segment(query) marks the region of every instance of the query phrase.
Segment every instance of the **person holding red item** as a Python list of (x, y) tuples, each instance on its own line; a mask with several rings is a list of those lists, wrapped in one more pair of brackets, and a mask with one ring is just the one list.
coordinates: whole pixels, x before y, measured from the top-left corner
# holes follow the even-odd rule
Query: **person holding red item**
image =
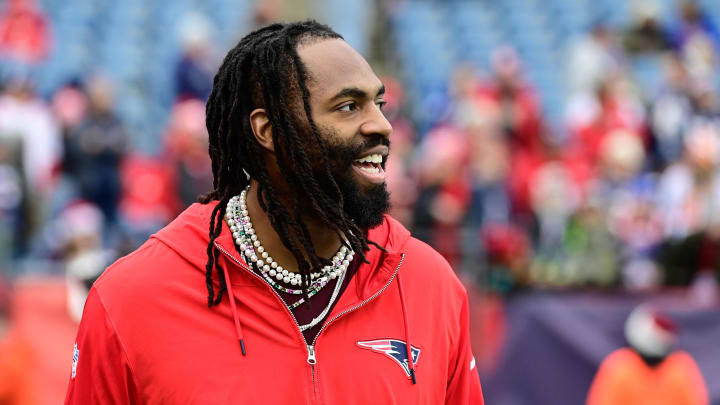
[(480, 383), (470, 345), (467, 293), (445, 260), (434, 250), (411, 236), (403, 226), (385, 214), (390, 203), (384, 180), (392, 128), (382, 113), (384, 86), (364, 59), (330, 28), (312, 21), (295, 23), (270, 25), (248, 34), (227, 55), (216, 77), (207, 105), (207, 123), (214, 189), (133, 253), (110, 266), (93, 286), (86, 304), (75, 347), (66, 404), (210, 404), (484, 404)]

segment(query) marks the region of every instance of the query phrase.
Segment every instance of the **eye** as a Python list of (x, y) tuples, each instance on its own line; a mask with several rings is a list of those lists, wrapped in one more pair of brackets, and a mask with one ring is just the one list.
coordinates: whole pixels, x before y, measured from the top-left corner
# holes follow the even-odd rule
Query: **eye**
[(338, 111), (347, 112), (351, 112), (357, 109), (357, 104), (354, 102), (350, 102), (339, 107), (338, 110)]
[(383, 109), (387, 103), (385, 100), (378, 100), (376, 103), (376, 104), (380, 110), (384, 110)]

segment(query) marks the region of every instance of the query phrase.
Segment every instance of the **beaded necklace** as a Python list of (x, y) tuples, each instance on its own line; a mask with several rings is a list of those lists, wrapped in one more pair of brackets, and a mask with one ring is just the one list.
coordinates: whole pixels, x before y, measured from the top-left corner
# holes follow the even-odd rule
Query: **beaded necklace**
[[(256, 266), (266, 282), (272, 287), (282, 292), (295, 295), (303, 294), (304, 290), (291, 287), (301, 284), (302, 277), (300, 274), (291, 272), (276, 263), (260, 243), (250, 220), (246, 202), (249, 185), (239, 195), (231, 198), (227, 205), (225, 219), (230, 228), (235, 242), (249, 264)], [(314, 272), (310, 274), (311, 282), (307, 297), (310, 298), (316, 294), (332, 280), (338, 278), (335, 288), (327, 307), (313, 321), (306, 325), (301, 325), (301, 332), (315, 325), (326, 316), (336, 298), (343, 281), (347, 269), (354, 257), (354, 252), (344, 244), (331, 260), (332, 264), (324, 267), (320, 272)], [(288, 305), (289, 310), (293, 310), (306, 301), (302, 298), (292, 304)], [(280, 282), (291, 285), (289, 287), (281, 285)]]

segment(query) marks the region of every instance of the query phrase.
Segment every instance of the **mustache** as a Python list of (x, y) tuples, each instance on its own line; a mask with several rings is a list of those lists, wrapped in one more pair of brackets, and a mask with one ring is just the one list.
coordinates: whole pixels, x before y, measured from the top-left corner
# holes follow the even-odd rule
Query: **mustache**
[(351, 159), (355, 159), (361, 154), (366, 151), (377, 146), (385, 146), (389, 148), (391, 144), (390, 140), (386, 137), (381, 135), (374, 136), (364, 136), (365, 141), (349, 146), (345, 152), (343, 156)]

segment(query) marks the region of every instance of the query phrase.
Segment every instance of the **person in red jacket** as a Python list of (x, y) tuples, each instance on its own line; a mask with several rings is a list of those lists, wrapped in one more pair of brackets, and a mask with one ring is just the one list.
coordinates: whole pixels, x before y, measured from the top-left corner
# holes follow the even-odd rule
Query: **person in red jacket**
[(384, 87), (367, 62), (334, 31), (313, 21), (270, 25), (248, 34), (227, 55), (217, 75), (206, 107), (214, 189), (135, 251), (108, 268), (90, 290), (75, 346), (66, 404), (484, 404), (470, 343), (467, 293), (446, 261), (434, 249), (412, 237), (402, 225), (385, 214), (389, 204), (384, 178), (392, 128), (382, 113)]
[(669, 317), (656, 309), (641, 304), (630, 313), (625, 325), (625, 333), (629, 346), (615, 350), (603, 360), (593, 380), (587, 399), (586, 405), (622, 405), (626, 404), (641, 405), (707, 405), (710, 401), (704, 379), (696, 362), (690, 354), (682, 350), (672, 350), (677, 337), (677, 326)]

